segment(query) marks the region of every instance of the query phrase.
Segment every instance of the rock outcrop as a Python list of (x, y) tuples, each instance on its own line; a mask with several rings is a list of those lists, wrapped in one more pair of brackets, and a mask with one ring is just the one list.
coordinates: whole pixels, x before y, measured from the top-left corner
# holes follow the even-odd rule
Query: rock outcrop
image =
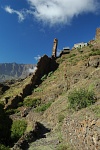
[(95, 55), (97, 56), (91, 56), (89, 59), (88, 65), (93, 67), (97, 67), (100, 66), (100, 55)]
[(23, 101), (23, 100), (26, 96), (30, 95), (32, 91), (35, 86), (35, 85), (39, 85), (41, 83), (41, 79), (43, 75), (47, 74), (51, 71), (54, 71), (58, 66), (58, 65), (54, 59), (50, 58), (46, 55), (44, 55), (39, 61), (37, 65), (37, 68), (33, 74), (31, 79), (30, 82), (23, 87), (22, 88), (22, 92), (17, 95), (16, 95), (10, 99), (9, 100), (7, 104), (5, 105), (5, 109), (17, 108), (18, 107), (18, 103)]

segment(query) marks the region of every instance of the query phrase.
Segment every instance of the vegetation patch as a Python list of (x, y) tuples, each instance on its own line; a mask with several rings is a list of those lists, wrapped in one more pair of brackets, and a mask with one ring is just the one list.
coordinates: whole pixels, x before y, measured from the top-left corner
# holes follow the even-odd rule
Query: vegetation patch
[(71, 54), (70, 53), (69, 58), (74, 57), (77, 55), (75, 54)]
[(24, 133), (26, 129), (27, 125), (26, 121), (24, 120), (16, 120), (14, 121), (13, 121), (11, 129), (11, 137), (12, 141), (16, 142)]
[(34, 99), (26, 98), (23, 102), (24, 106), (30, 107), (34, 107), (35, 108), (41, 104), (41, 99), (33, 98)]
[(57, 59), (57, 63), (61, 64), (64, 60), (65, 61), (66, 58), (63, 58), (61, 57)]
[(95, 49), (93, 48), (91, 53), (88, 55), (91, 56), (100, 55), (100, 49)]
[(44, 90), (42, 88), (38, 87), (35, 89), (34, 88), (34, 92), (42, 92)]
[(38, 112), (43, 112), (49, 108), (51, 106), (52, 102), (47, 102), (49, 103), (43, 104), (42, 105), (37, 107), (36, 110)]
[(6, 114), (9, 115), (15, 114), (21, 112), (17, 109), (8, 109), (7, 111), (6, 109)]
[(5, 146), (6, 145), (0, 144), (0, 150), (10, 150), (10, 148)]
[(90, 109), (92, 109), (92, 110), (96, 116), (96, 117), (100, 117), (100, 106), (96, 106)]
[(69, 93), (68, 97), (69, 107), (70, 108), (75, 109), (73, 110), (78, 110), (82, 108), (84, 108), (91, 105), (95, 103), (95, 101), (96, 101), (94, 97), (95, 97), (95, 95), (93, 91), (91, 91), (84, 89), (81, 89), (77, 90), (72, 91), (74, 92)]
[(43, 81), (47, 79), (47, 75), (46, 74), (42, 76), (44, 77), (41, 78), (41, 81)]
[(53, 71), (52, 71), (48, 73), (48, 77), (50, 77), (53, 73)]
[(18, 108), (19, 107), (23, 106), (23, 102), (19, 102), (18, 104)]

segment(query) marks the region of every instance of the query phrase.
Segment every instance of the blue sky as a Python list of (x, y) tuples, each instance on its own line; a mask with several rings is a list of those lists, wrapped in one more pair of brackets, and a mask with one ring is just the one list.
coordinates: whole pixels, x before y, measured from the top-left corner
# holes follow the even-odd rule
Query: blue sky
[(32, 64), (37, 63), (37, 59), (39, 56), (43, 56), (45, 54), (49, 56), (51, 56), (53, 44), (53, 39), (56, 38), (58, 39), (58, 51), (62, 49), (68, 45), (71, 49), (75, 43), (83, 42), (87, 42), (95, 37), (95, 32), (97, 27), (100, 27), (100, 0), (83, 0), (85, 1), (79, 0), (36, 0), (0, 0), (0, 63), (9, 63), (14, 62), (19, 63)]

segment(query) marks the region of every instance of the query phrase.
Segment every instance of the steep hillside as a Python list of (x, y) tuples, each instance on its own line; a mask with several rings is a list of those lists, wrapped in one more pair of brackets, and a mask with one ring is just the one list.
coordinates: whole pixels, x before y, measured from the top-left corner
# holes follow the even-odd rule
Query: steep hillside
[[(65, 54), (55, 60), (54, 61), (46, 56), (43, 57), (38, 64), (36, 72), (28, 77), (22, 81), (18, 81), (10, 86), (7, 90), (3, 92), (0, 97), (1, 104), (4, 105), (4, 109), (5, 113), (9, 116), (13, 123), (15, 121), (21, 121), (23, 120), (27, 122), (27, 127), (23, 135), (21, 135), (14, 143), (12, 139), (8, 140), (13, 142), (10, 146), (7, 142), (6, 145), (13, 147), (12, 150), (26, 150), (24, 149), (31, 150), (87, 150), (99, 150), (100, 144), (100, 44), (100, 40), (96, 40), (95, 42), (81, 49), (75, 49), (71, 50), (69, 54)], [(11, 132), (15, 136), (14, 132), (11, 127)], [(56, 68), (54, 64), (58, 64)]]
[(0, 63), (0, 82), (4, 82), (6, 80), (16, 79), (20, 78), (24, 78), (30, 73), (31, 69), (33, 69), (35, 65), (29, 64), (24, 64), (10, 63)]

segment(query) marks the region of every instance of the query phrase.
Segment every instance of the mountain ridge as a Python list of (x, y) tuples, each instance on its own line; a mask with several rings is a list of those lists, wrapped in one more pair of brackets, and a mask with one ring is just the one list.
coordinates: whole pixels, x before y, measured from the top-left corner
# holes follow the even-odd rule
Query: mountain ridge
[[(5, 82), (3, 81), (9, 80), (21, 78), (24, 78), (29, 75), (29, 72), (30, 74), (34, 69), (35, 65), (33, 64), (20, 64), (13, 62), (15, 63), (0, 63), (0, 82)], [(31, 72), (30, 71), (31, 68)]]

